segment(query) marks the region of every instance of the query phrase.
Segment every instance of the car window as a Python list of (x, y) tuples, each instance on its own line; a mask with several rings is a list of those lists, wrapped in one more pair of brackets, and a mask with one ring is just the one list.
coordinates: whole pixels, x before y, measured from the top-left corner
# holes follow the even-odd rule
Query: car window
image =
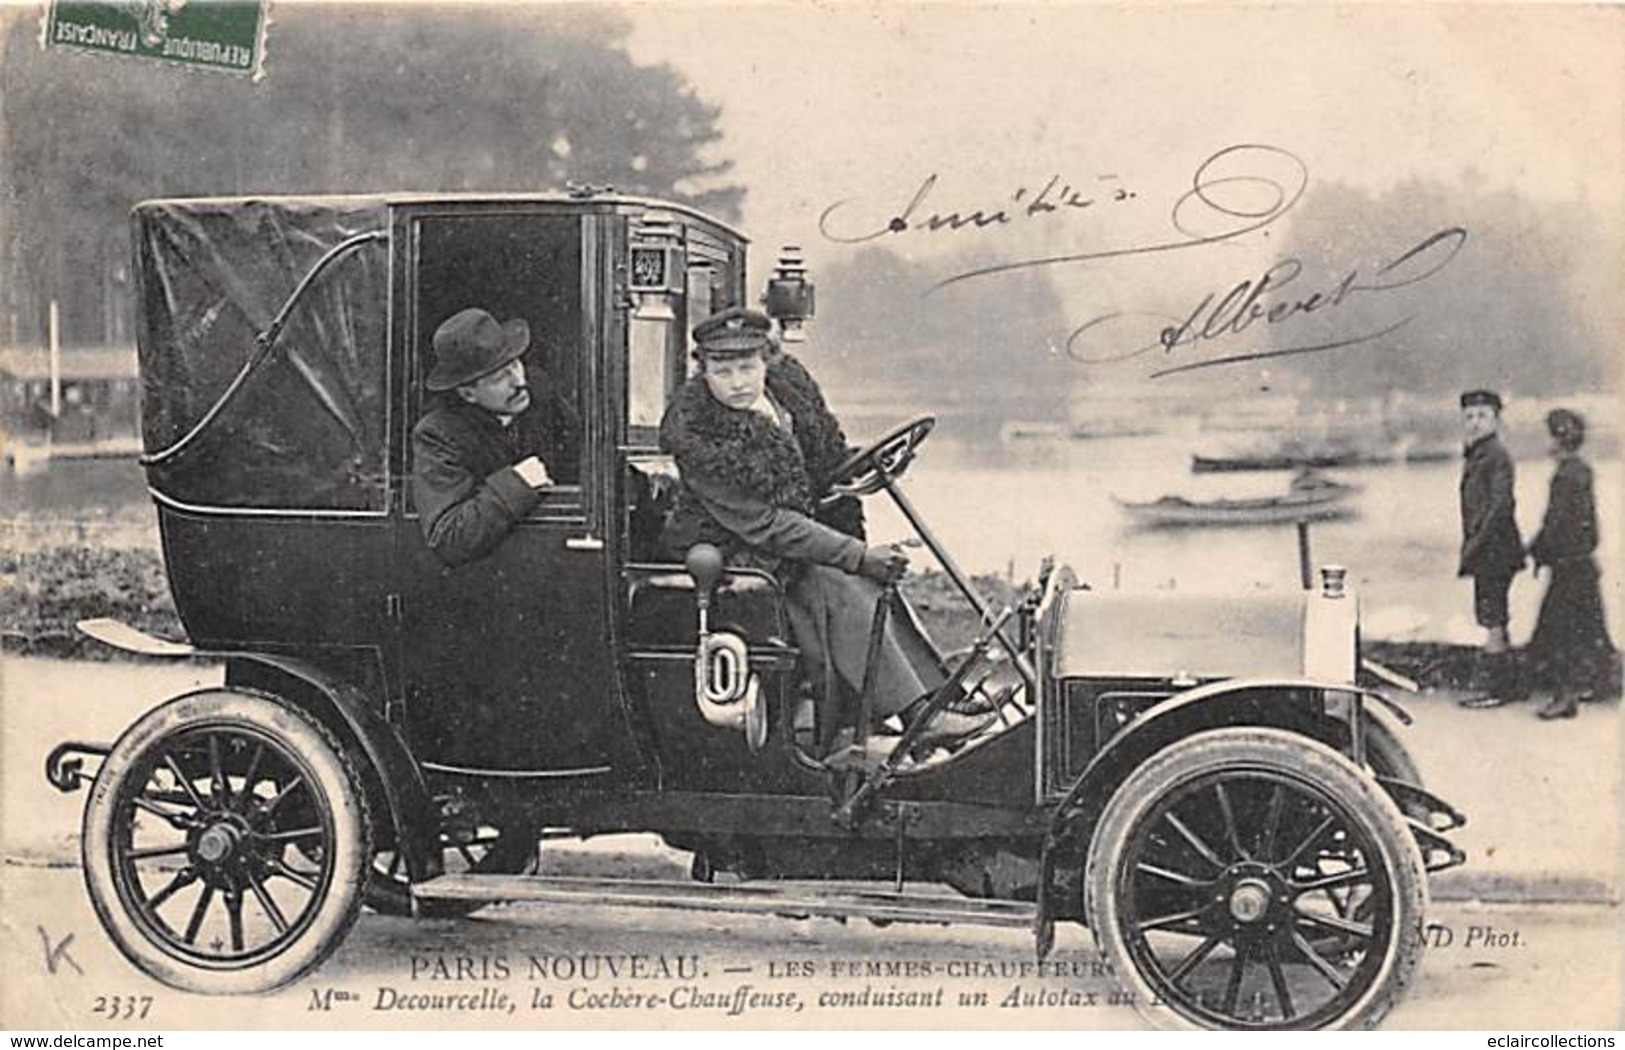
[(523, 357), (532, 405), (514, 421), (520, 447), (537, 449), (557, 484), (537, 512), (548, 517), (570, 506), (579, 507), (584, 448), (583, 384), (585, 380), (580, 218), (576, 215), (525, 215), (501, 214), (426, 216), (418, 220), (415, 232), (416, 256), (413, 392), (414, 419), (420, 418), (449, 394), (430, 394), (423, 385), (435, 364), (432, 335), (442, 322), (463, 309), (477, 306), (502, 321), (524, 319), (531, 332), (530, 347)]

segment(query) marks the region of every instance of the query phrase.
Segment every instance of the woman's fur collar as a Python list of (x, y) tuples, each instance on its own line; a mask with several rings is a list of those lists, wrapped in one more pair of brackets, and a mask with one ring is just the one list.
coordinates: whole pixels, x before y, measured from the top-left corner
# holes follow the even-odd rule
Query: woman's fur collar
[(848, 454), (846, 438), (838, 421), (828, 408), (818, 384), (798, 360), (787, 353), (780, 353), (769, 362), (767, 380), (768, 392), (791, 414), (797, 442), (802, 450), (808, 474), (815, 494), (820, 493), (827, 487), (834, 469)]
[[(706, 479), (721, 486), (756, 497), (773, 506), (812, 513), (811, 483), (801, 448), (793, 436), (757, 412), (731, 409), (715, 400), (701, 376), (692, 377), (681, 390), (661, 426), (661, 447), (675, 456), (680, 471), (687, 476)], [(792, 414), (792, 425), (799, 428), (803, 423), (789, 404), (780, 404)]]

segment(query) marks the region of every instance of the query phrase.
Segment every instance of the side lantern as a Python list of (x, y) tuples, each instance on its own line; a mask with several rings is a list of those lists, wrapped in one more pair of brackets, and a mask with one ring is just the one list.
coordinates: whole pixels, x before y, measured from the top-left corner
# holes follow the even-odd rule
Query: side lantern
[(807, 269), (800, 246), (788, 245), (783, 248), (773, 276), (769, 281), (762, 300), (767, 314), (779, 322), (783, 339), (788, 342), (800, 342), (805, 340), (804, 323), (813, 316), (815, 311), (815, 287), (807, 276)]

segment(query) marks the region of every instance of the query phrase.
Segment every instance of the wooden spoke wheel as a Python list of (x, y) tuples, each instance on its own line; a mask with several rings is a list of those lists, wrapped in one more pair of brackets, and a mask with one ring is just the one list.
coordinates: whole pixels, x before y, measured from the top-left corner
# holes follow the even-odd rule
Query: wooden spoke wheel
[(1274, 729), (1235, 728), (1194, 735), (1157, 753), (1124, 781), (1106, 807), (1090, 848), (1086, 876), (1090, 924), (1100, 947), (1143, 1012), (1156, 1024), (1245, 1029), (1371, 1027), (1386, 1013), (1410, 979), (1420, 954), (1425, 894), (1421, 857), (1394, 803), (1373, 778), (1335, 751), (1303, 736)]
[(213, 994), (253, 993), (278, 987), (312, 969), (336, 948), (359, 912), (371, 837), (367, 805), (357, 777), (331, 734), (302, 711), (272, 697), (213, 688), (175, 699), (147, 714), (121, 736), (101, 767), (85, 813), (82, 843), (86, 882), (96, 911), (118, 948), (142, 970), (173, 987)]

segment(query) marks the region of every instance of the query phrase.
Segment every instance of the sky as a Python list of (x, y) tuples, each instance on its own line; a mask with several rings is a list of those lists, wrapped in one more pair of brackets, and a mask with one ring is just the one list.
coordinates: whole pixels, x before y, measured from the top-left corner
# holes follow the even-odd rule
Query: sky
[[(1228, 144), (1260, 142), (1284, 148), (1303, 158), (1312, 176), (1380, 188), (1412, 174), (1454, 178), (1471, 169), (1494, 185), (1508, 185), (1537, 198), (1584, 201), (1618, 224), (1625, 187), (1625, 8), (1558, 4), (1143, 5), (823, 4), (637, 5), (632, 50), (637, 59), (671, 62), (723, 110), (724, 151), (749, 189), (744, 224), (765, 244), (797, 240), (813, 250), (838, 250), (818, 235), (818, 214), (837, 199), (905, 203), (924, 177), (939, 174), (931, 201), (967, 209), (1058, 174), (1066, 181), (1116, 175), (1152, 200), (1183, 190), (1200, 160)], [(945, 239), (909, 246), (917, 251), (948, 250)]]

